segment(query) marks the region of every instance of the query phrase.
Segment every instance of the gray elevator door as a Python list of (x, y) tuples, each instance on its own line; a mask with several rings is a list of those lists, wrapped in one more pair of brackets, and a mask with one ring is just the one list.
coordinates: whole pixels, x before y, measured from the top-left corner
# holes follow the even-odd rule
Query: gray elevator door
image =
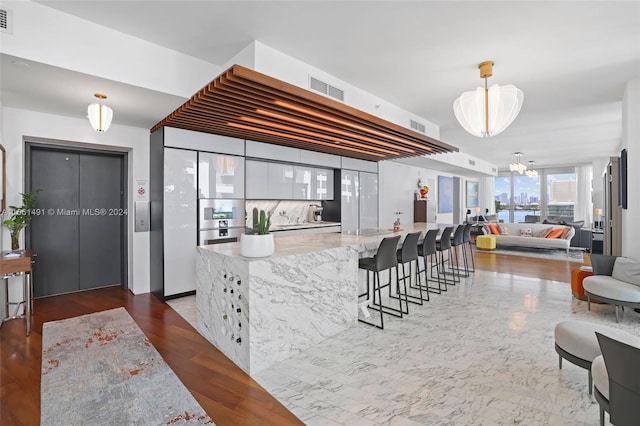
[(124, 160), (122, 155), (114, 155), (44, 149), (33, 147), (30, 151), (30, 188), (43, 190), (38, 197), (37, 207), (45, 213), (34, 217), (30, 226), (30, 246), (38, 256), (34, 268), (34, 292), (36, 297), (66, 293), (124, 283), (123, 257), (124, 251), (124, 238), (123, 233), (125, 221), (123, 175)]

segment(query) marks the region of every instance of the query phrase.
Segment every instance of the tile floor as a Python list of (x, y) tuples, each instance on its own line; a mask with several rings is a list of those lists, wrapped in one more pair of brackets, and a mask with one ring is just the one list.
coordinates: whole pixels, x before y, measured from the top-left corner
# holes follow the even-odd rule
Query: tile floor
[[(616, 326), (640, 336), (640, 315), (627, 309), (620, 324), (615, 323), (614, 307), (592, 304), (592, 312), (587, 312), (586, 303), (571, 298), (570, 284), (482, 271), (440, 295), (432, 295), (432, 300), (424, 306), (410, 305), (410, 315), (402, 319), (385, 317), (385, 331), (359, 324), (258, 374), (254, 378), (308, 425), (515, 425), (598, 425), (598, 404), (587, 394), (587, 371), (564, 361), (562, 370), (558, 370), (558, 357), (554, 350), (553, 330), (557, 322), (569, 319), (579, 319)], [(173, 307), (194, 324), (195, 297), (170, 302)]]

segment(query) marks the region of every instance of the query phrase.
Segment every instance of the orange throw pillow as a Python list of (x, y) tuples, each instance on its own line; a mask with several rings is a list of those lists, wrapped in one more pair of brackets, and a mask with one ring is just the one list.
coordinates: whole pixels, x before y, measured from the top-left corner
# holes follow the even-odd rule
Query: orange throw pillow
[(561, 237), (564, 231), (564, 229), (560, 228), (556, 229), (554, 229), (545, 237), (548, 238), (556, 238), (556, 239)]
[(500, 229), (499, 229), (498, 225), (494, 224), (490, 224), (488, 225), (490, 229), (492, 234), (497, 235), (501, 235)]

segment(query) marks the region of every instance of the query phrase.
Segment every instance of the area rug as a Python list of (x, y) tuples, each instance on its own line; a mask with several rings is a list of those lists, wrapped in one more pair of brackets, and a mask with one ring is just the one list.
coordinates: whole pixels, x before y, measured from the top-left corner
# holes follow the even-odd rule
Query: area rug
[(41, 397), (41, 425), (144, 425), (214, 424), (210, 418), (167, 364), (124, 308), (110, 310), (64, 320), (45, 323), (43, 327)]
[(584, 251), (580, 249), (570, 249), (568, 255), (565, 250), (557, 249), (542, 249), (519, 247), (503, 247), (492, 250), (480, 249), (473, 249), (479, 253), (489, 253), (524, 256), (554, 260), (559, 260), (583, 263), (583, 257)]

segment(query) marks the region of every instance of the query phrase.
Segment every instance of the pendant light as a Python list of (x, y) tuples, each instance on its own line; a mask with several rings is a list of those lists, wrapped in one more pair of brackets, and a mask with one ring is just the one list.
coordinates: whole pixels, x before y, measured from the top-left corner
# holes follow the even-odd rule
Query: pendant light
[(512, 85), (503, 86), (495, 85), (488, 87), (487, 79), (492, 76), (492, 68), (494, 64), (491, 60), (479, 63), (480, 75), (485, 81), (484, 89), (479, 87), (474, 91), (465, 92), (455, 100), (453, 107), (455, 116), (460, 124), (466, 131), (475, 136), (482, 137), (494, 136), (505, 130), (514, 120), (520, 111), (523, 101), (523, 91)]
[(525, 165), (521, 163), (520, 159), (523, 154), (520, 152), (515, 152), (514, 154), (516, 157), (516, 161), (512, 163), (510, 163), (509, 167), (511, 172), (517, 172), (522, 175), (527, 169), (526, 165)]
[[(103, 105), (99, 103), (93, 103), (88, 106), (88, 117), (92, 127), (95, 131), (100, 132), (106, 132), (110, 125), (112, 120), (113, 115), (113, 111), (110, 107)], [(96, 93), (93, 95), (100, 100), (103, 100), (107, 98), (106, 94)]]
[(526, 175), (530, 178), (534, 178), (539, 176), (539, 174), (536, 170), (530, 169), (535, 165), (535, 161), (531, 160), (528, 161), (529, 167), (525, 172)]

